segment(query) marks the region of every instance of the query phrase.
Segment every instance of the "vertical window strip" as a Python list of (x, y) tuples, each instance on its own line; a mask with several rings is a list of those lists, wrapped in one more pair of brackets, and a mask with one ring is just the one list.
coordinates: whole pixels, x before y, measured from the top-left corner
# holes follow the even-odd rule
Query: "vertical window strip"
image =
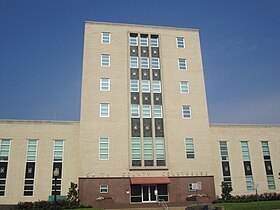
[(274, 177), (273, 175), (267, 175), (267, 179), (268, 189), (271, 190), (275, 190), (276, 188), (275, 184)]
[[(229, 158), (228, 154), (227, 141), (219, 141), (220, 151), (222, 165), (224, 164), (222, 163), (228, 163), (228, 167), (229, 165)], [(224, 182), (228, 184), (230, 186), (232, 186), (232, 183), (230, 173), (226, 175), (224, 173), (223, 171), (223, 177)], [(222, 170), (224, 171), (223, 165), (222, 167)]]
[(270, 153), (269, 148), (268, 141), (261, 141), (262, 148), (263, 154), (264, 159), (266, 160), (270, 160)]
[(131, 152), (132, 158), (131, 156), (132, 160), (132, 166), (141, 166), (141, 139), (138, 137), (135, 137), (131, 138)]
[(1, 173), (3, 170), (3, 174), (0, 179), (0, 197), (3, 196), (5, 196), (6, 183), (6, 179), (8, 167), (9, 154), (10, 150), (11, 140), (9, 139), (2, 139), (1, 141), (0, 139), (1, 144), (0, 145), (0, 163), (1, 161), (4, 167), (2, 168), (1, 169)]
[(186, 157), (186, 159), (193, 159), (195, 158), (195, 154), (194, 147), (193, 138), (186, 138), (185, 141)]
[(55, 180), (54, 176), (52, 176), (52, 195), (54, 195), (55, 193), (55, 181), (56, 181), (56, 195), (61, 195), (61, 191), (62, 187), (61, 182), (62, 184), (62, 164), (63, 160), (64, 146), (64, 140), (62, 140), (56, 139), (55, 141), (54, 139), (54, 143), (53, 164), (53, 169), (58, 168), (60, 172), (59, 177)]
[(148, 35), (140, 35), (140, 46), (148, 46)]
[(53, 161), (56, 162), (62, 162), (63, 160), (63, 153), (64, 141), (62, 140), (54, 140), (54, 157)]
[(28, 140), (27, 153), (27, 160), (28, 162), (32, 161), (30, 162), (34, 162), (36, 161), (37, 145), (37, 140)]
[(250, 161), (250, 157), (248, 143), (247, 141), (241, 141), (241, 146), (243, 161)]
[(246, 187), (247, 191), (253, 191), (254, 190), (253, 185), (253, 176), (251, 175), (246, 175), (245, 180), (246, 178)]
[(110, 33), (108, 32), (102, 32), (101, 37), (101, 43), (104, 44), (110, 44)]
[[(164, 160), (165, 162), (165, 147), (164, 138), (158, 137), (156, 138), (155, 139), (156, 154), (156, 158), (157, 162), (159, 161), (163, 161)], [(159, 165), (158, 163), (156, 164)]]
[(146, 137), (146, 139), (145, 137), (143, 141), (144, 149), (144, 158), (145, 166), (153, 166), (153, 143), (152, 138), (148, 137)]
[(99, 139), (99, 160), (109, 160), (109, 138), (105, 137), (103, 137)]

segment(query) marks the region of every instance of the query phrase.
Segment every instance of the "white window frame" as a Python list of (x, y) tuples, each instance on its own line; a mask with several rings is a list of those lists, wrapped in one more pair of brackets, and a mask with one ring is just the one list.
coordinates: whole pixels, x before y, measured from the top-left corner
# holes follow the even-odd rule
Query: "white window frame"
[(162, 105), (154, 105), (154, 118), (163, 118), (162, 107)]
[[(138, 46), (138, 36), (130, 36), (130, 46)], [(134, 41), (136, 42), (136, 44), (134, 44)], [(132, 40), (134, 40), (132, 41)], [(136, 40), (136, 41), (135, 40)], [(133, 43), (133, 44), (132, 44)]]
[(180, 90), (181, 94), (189, 94), (189, 82), (187, 81), (180, 81)]
[(153, 82), (153, 93), (161, 93), (161, 81), (155, 80)]
[[(189, 105), (182, 105), (182, 115), (183, 119), (191, 119), (191, 114), (192, 116), (191, 110), (191, 106)], [(186, 116), (185, 113), (187, 110), (189, 112), (189, 116)]]
[(101, 35), (101, 43), (104, 44), (110, 44), (111, 36), (110, 32), (102, 32)]
[[(195, 159), (195, 151), (194, 142), (193, 138), (185, 138), (185, 156), (187, 160), (191, 160)], [(188, 145), (191, 145), (192, 148), (188, 148)], [(193, 155), (193, 157), (188, 157), (188, 155)]]
[[(26, 161), (29, 162), (36, 162), (37, 156), (38, 140), (36, 139), (28, 139), (27, 142), (26, 157)], [(30, 143), (32, 142), (35, 142), (35, 144)], [(30, 148), (35, 148), (35, 150), (34, 150)], [(33, 153), (32, 155), (29, 153)], [(35, 159), (32, 159), (33, 158)]]
[[(109, 160), (109, 138), (107, 137), (100, 137), (99, 140), (99, 160)], [(105, 149), (107, 150), (107, 153), (102, 153), (101, 151), (102, 147), (101, 146), (102, 144), (107, 145)], [(101, 142), (101, 139), (107, 139), (107, 142)], [(104, 158), (100, 156), (105, 155), (108, 157), (106, 158)]]
[[(100, 78), (100, 91), (110, 91), (110, 78)], [(105, 81), (106, 80), (108, 81)]]
[(130, 80), (130, 92), (139, 92), (139, 80)]
[(137, 104), (131, 104), (131, 118), (139, 118), (140, 116), (140, 106)]
[[(138, 57), (136, 56), (130, 56), (130, 68), (138, 68)], [(134, 62), (136, 62), (136, 65), (134, 65)]]
[(151, 105), (142, 105), (142, 112), (143, 118), (151, 118)]
[[(107, 194), (109, 190), (109, 188), (107, 184), (101, 184), (100, 187), (100, 193), (105, 194)], [(103, 192), (103, 190), (104, 190), (104, 191)]]
[(185, 48), (185, 38), (183, 37), (176, 37), (176, 42), (177, 48)]
[[(151, 47), (158, 47), (159, 45), (159, 40), (157, 36), (156, 38), (151, 36)], [(156, 41), (155, 42), (155, 40), (156, 40)], [(155, 45), (155, 43), (156, 43), (156, 44)]]
[(145, 47), (149, 46), (149, 43), (148, 36), (141, 36), (140, 34), (140, 46), (144, 46)]
[(141, 68), (144, 69), (149, 69), (149, 58), (147, 57), (141, 57)]
[(149, 93), (150, 91), (150, 80), (142, 80), (142, 92), (145, 93)]
[(160, 69), (160, 62), (159, 58), (153, 57), (152, 58), (152, 69)]
[[(110, 115), (110, 104), (108, 103), (100, 103), (100, 117), (109, 117)], [(108, 112), (104, 113), (102, 112), (103, 108), (106, 108), (107, 111)], [(106, 104), (106, 107), (105, 106)], [(102, 107), (103, 106), (105, 107)]]
[[(64, 140), (60, 139), (56, 139), (54, 140), (53, 153), (53, 162), (63, 162), (64, 154)], [(59, 157), (62, 159), (57, 160), (56, 161), (55, 157)], [(57, 155), (56, 152), (61, 152), (61, 155)], [(58, 144), (58, 142), (62, 142), (62, 145)], [(57, 149), (57, 147), (62, 147), (61, 149)]]
[(180, 71), (184, 71), (187, 70), (187, 63), (185, 58), (178, 58), (178, 67)]
[[(110, 54), (101, 54), (101, 66), (104, 67), (110, 67)], [(108, 62), (107, 60), (108, 58)]]

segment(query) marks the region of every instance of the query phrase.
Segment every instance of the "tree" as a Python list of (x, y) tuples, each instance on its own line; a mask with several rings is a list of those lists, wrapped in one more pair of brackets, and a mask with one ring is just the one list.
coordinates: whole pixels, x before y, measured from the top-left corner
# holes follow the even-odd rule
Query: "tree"
[(233, 189), (232, 188), (230, 184), (229, 186), (229, 184), (225, 182), (221, 182), (221, 186), (220, 184), (222, 190), (222, 194), (221, 195), (223, 200), (228, 200), (232, 197), (231, 194), (230, 194)]
[(80, 201), (79, 200), (78, 195), (79, 197), (79, 194), (78, 185), (72, 182), (70, 184), (69, 191), (67, 195), (67, 201), (68, 201), (70, 206), (78, 206)]

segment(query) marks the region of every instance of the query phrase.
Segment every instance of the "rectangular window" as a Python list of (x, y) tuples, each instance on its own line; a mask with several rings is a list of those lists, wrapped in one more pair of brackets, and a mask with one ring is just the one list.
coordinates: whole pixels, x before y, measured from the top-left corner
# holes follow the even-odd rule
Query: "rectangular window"
[(131, 118), (139, 118), (140, 116), (140, 114), (139, 105), (135, 104), (131, 104)]
[(156, 35), (151, 35), (151, 47), (158, 47), (159, 46), (158, 41), (158, 36)]
[(148, 35), (140, 35), (140, 45), (143, 46), (148, 46)]
[(157, 202), (157, 198), (155, 194), (155, 190), (157, 190), (158, 194), (158, 199), (163, 201), (168, 202), (169, 198), (168, 191), (168, 185), (166, 184), (161, 184), (153, 185), (155, 184), (152, 184), (148, 185), (130, 185), (130, 192), (131, 190), (130, 197), (130, 202), (133, 203), (142, 203), (153, 202), (153, 203)]
[(135, 56), (131, 56), (130, 59), (130, 68), (138, 68), (138, 57)]
[(145, 57), (141, 57), (141, 68), (144, 69), (149, 69), (149, 58)]
[(154, 80), (153, 83), (153, 93), (161, 93), (161, 82), (156, 80)]
[(109, 160), (109, 138), (103, 137), (104, 138), (100, 138), (99, 141), (99, 160)]
[(177, 37), (176, 40), (177, 44), (177, 48), (185, 48), (185, 41), (183, 37)]
[(241, 146), (243, 161), (250, 161), (250, 157), (248, 143), (247, 141), (241, 141)]
[(143, 142), (144, 146), (144, 165), (147, 166), (153, 166), (153, 143), (152, 138), (144, 138)]
[(165, 147), (164, 138), (158, 137), (156, 139), (155, 137), (156, 156), (157, 166), (163, 166), (167, 165), (165, 163)]
[(108, 32), (102, 32), (101, 37), (101, 43), (104, 44), (110, 44), (110, 33)]
[(108, 193), (108, 185), (106, 185), (102, 184), (101, 186), (100, 184), (100, 193)]
[(187, 66), (186, 59), (182, 58), (179, 58), (178, 61), (179, 70), (183, 70), (181, 71), (187, 70)]
[(10, 149), (11, 140), (9, 139), (0, 139), (0, 163), (1, 167), (0, 176), (0, 196), (5, 196), (6, 181), (8, 166), (9, 153)]
[(160, 65), (159, 58), (152, 57), (152, 69), (160, 69)]
[(63, 153), (64, 141), (62, 140), (54, 140), (54, 162), (62, 162), (63, 160)]
[(141, 166), (141, 139), (137, 137), (133, 137), (135, 138), (131, 138), (131, 148), (132, 162), (132, 166)]
[(110, 105), (109, 103), (101, 103), (100, 106), (100, 117), (109, 117), (109, 113), (110, 109), (109, 111)]
[(194, 149), (193, 138), (186, 138), (185, 141), (186, 157), (186, 159), (193, 159), (195, 158)]
[(1, 140), (0, 153), (0, 161), (8, 161), (10, 146), (10, 144), (11, 140), (7, 139), (3, 139)]
[(154, 118), (162, 118), (163, 117), (162, 112), (162, 106), (160, 105), (154, 105)]
[(247, 191), (253, 191), (254, 190), (253, 187), (253, 176), (251, 175), (246, 175), (245, 179), (246, 177), (246, 185)]
[(183, 94), (189, 94), (189, 82), (187, 81), (181, 81), (180, 84), (180, 92)]
[(110, 79), (108, 78), (101, 78), (100, 81), (100, 91), (109, 91), (110, 89)]
[(221, 160), (224, 161), (228, 161), (229, 160), (228, 156), (227, 143), (226, 141), (220, 141), (220, 146)]
[(270, 160), (270, 153), (269, 148), (268, 141), (261, 141), (262, 148), (263, 152), (263, 156), (265, 160)]
[(190, 105), (184, 105), (182, 106), (183, 118), (186, 119), (190, 119), (191, 117), (191, 109)]
[(130, 46), (138, 46), (138, 38), (137, 34), (130, 34)]
[(130, 91), (133, 92), (139, 92), (139, 81), (137, 80), (130, 80)]
[(142, 80), (142, 92), (150, 92), (150, 81), (148, 80)]
[(142, 115), (143, 113), (143, 118), (151, 118), (151, 105), (143, 105), (142, 107), (143, 111)]
[(110, 55), (108, 54), (101, 54), (101, 66), (105, 67), (109, 67), (110, 65)]
[(276, 189), (275, 185), (274, 176), (272, 175), (267, 175), (267, 179), (268, 189), (271, 190), (275, 190)]
[(36, 160), (37, 144), (37, 140), (28, 140), (27, 151), (27, 161), (30, 161), (35, 162)]

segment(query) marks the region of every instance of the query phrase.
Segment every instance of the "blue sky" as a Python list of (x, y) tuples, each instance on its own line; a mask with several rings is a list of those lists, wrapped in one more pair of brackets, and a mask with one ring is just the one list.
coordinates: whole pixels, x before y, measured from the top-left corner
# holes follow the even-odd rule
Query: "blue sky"
[(109, 22), (196, 28), (200, 30), (201, 43), (209, 113), (211, 123), (233, 123), (280, 124), (280, 21), (280, 0), (234, 0), (229, 1), (221, 0), (175, 0), (171, 1), (163, 0), (143, 0), (139, 1), (123, 0), (20, 0), (0, 0), (0, 119), (57, 120), (79, 120), (81, 87), (83, 40), (83, 29), (85, 20), (89, 20)]

